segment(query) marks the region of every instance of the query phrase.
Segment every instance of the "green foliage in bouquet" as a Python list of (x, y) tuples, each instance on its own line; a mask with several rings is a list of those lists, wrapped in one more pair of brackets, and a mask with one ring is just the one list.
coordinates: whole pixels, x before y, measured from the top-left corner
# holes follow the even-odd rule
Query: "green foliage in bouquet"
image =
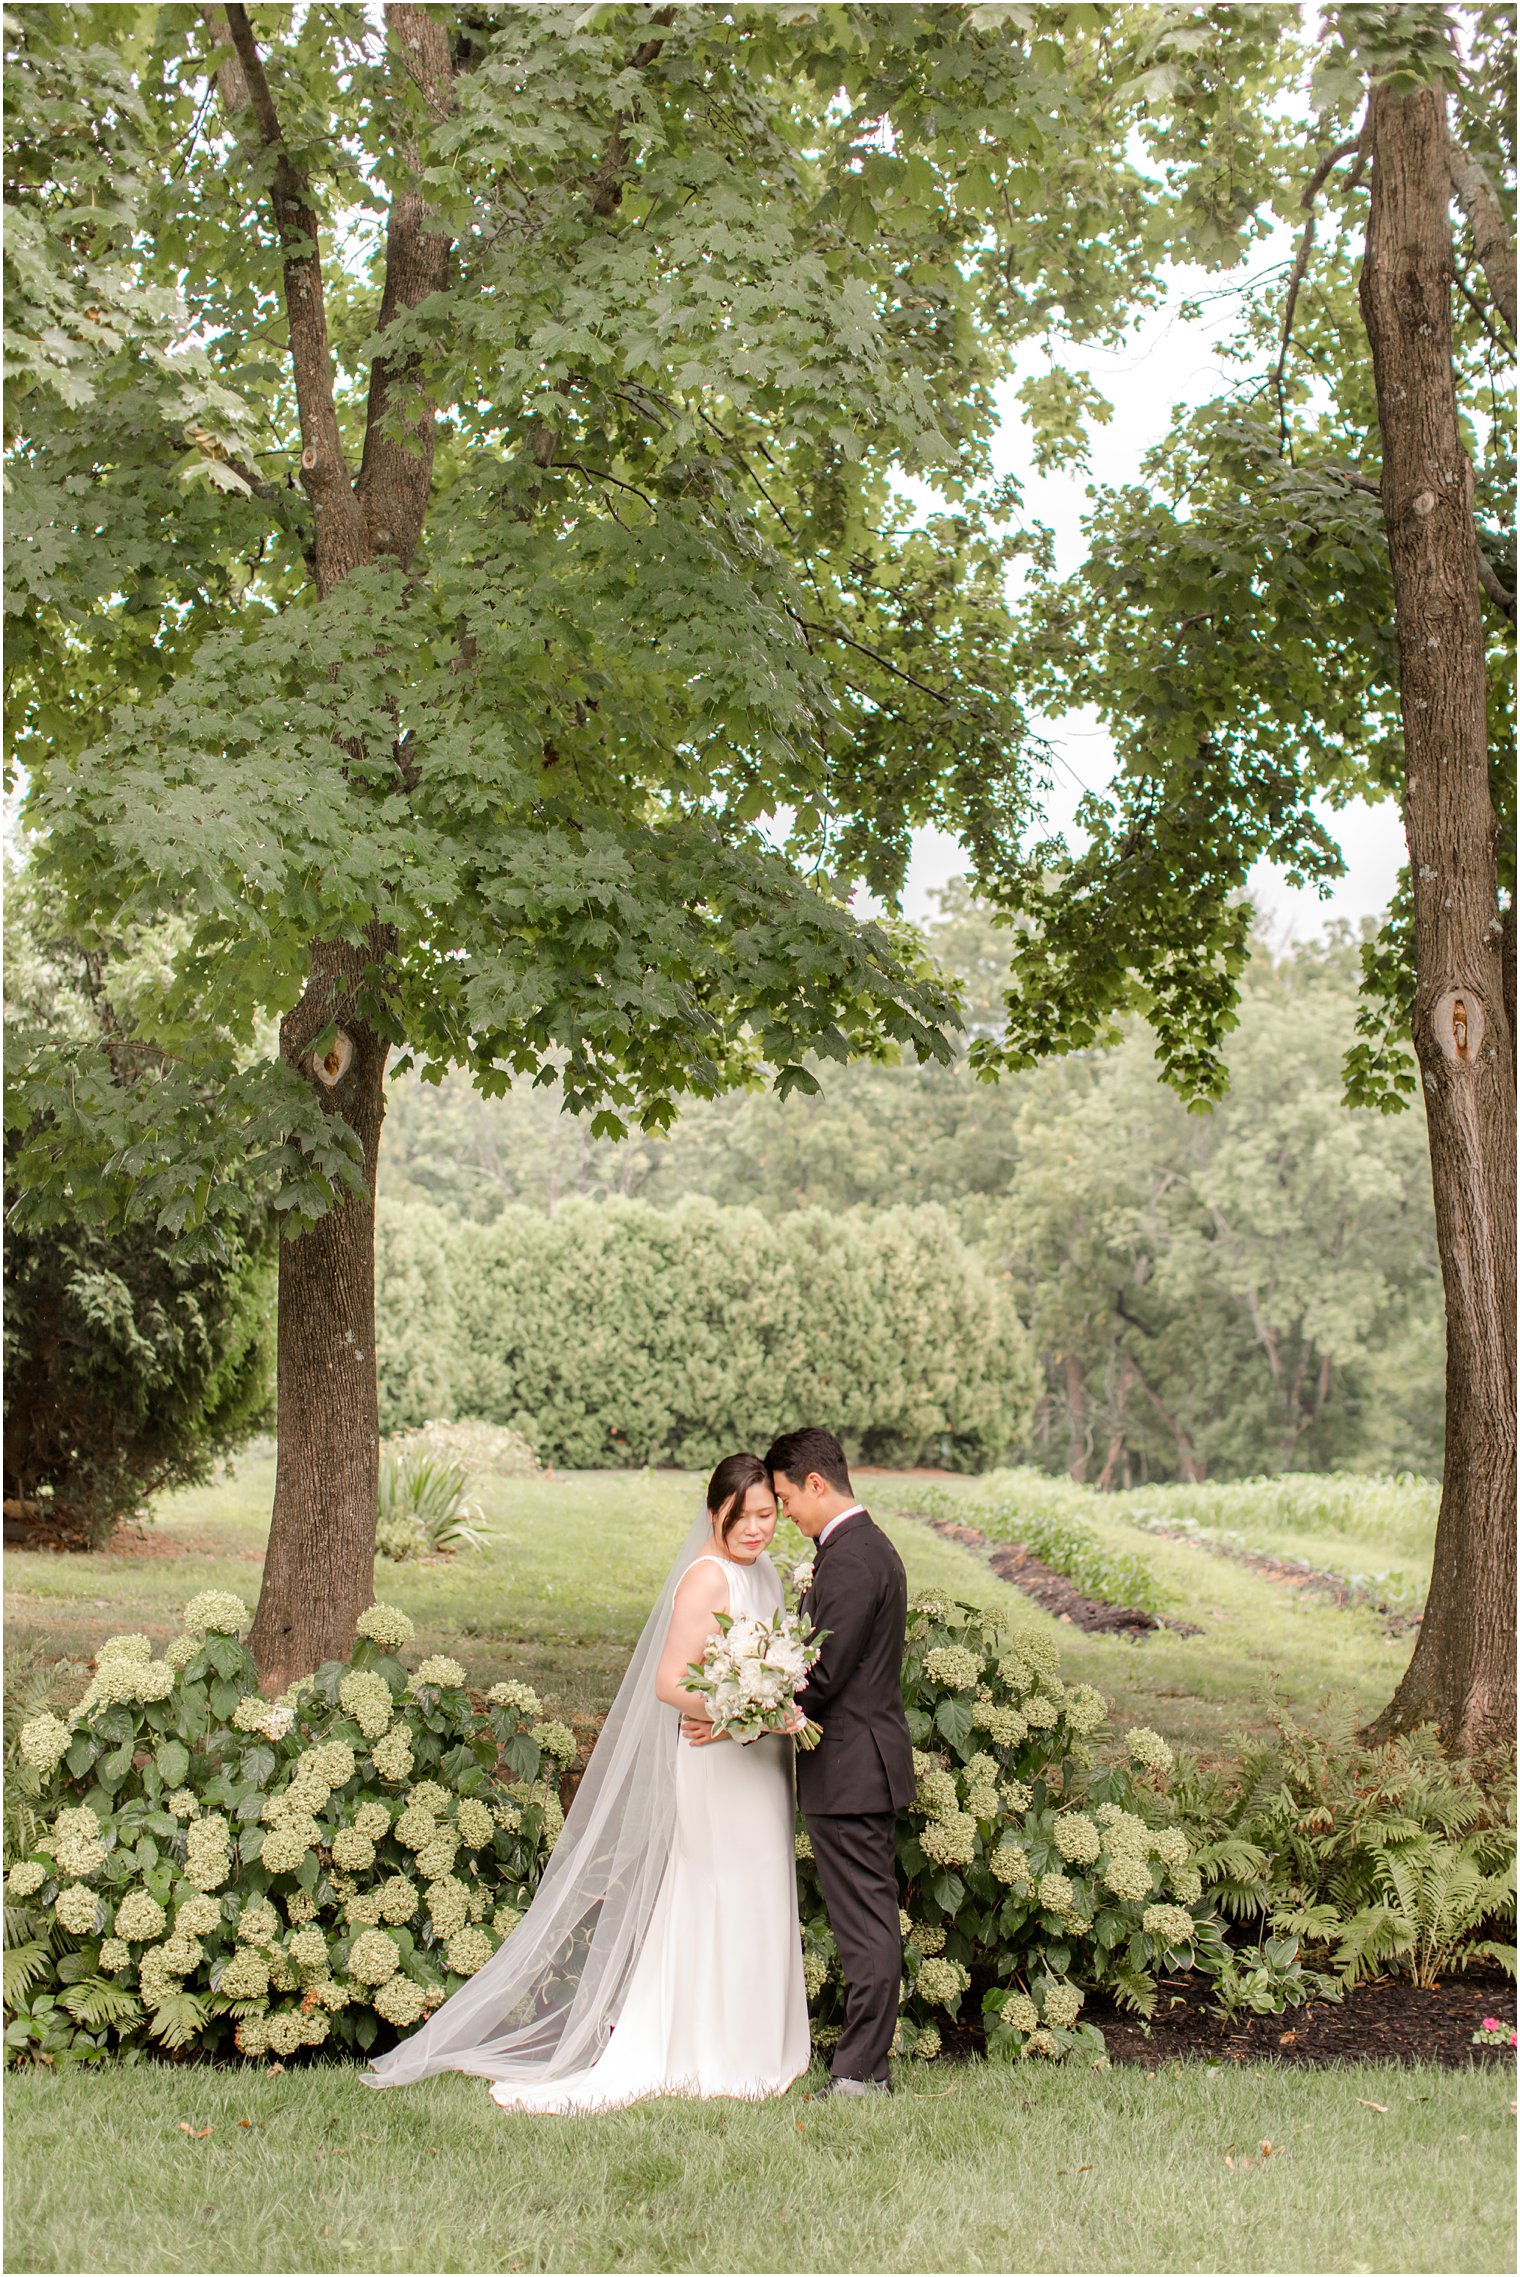
[(1093, 1529), (1077, 1518), (1038, 1504), (1058, 1500), (1065, 1489), (1034, 1477), (1028, 1488), (1003, 1494), (980, 1492), (969, 1496), (931, 1485), (914, 1488), (911, 1509), (923, 1516), (973, 1525), (996, 1541), (1020, 1544), (1088, 1595), (1116, 1605), (1154, 1612), (1166, 1604), (1166, 1592), (1141, 1557), (1107, 1548)]
[(119, 1636), (102, 1646), (91, 1683), (70, 1716), (36, 1713), (20, 1724), (8, 1781), (6, 1905), (6, 2056), (89, 2061), (129, 2048), (285, 2057), (323, 2046), (367, 2053), (416, 2023), (487, 1961), (518, 1921), (563, 1823), (557, 1785), (576, 1743), (524, 1684), (504, 1683), (473, 1701), (457, 1661), (433, 1655), (408, 1672), (398, 1657), (413, 1635), (407, 1615), (379, 1604), (366, 1611), (351, 1662), (326, 1664), (277, 1701), (259, 1695), (255, 1667), (238, 1635), (251, 1617), (239, 1598), (213, 1589), (189, 1601), (182, 1631), (155, 1660), (146, 1636)]
[[(1081, 2055), (1099, 2066), (1107, 2061), (1101, 2031), (1078, 2020), (1086, 1989), (1102, 1986), (1142, 2014), (1152, 2012), (1160, 1972), (1190, 1965), (1216, 1972), (1226, 1960), (1221, 1928), (1167, 1794), (1172, 1752), (1156, 1732), (1137, 1727), (1125, 1733), (1126, 1762), (1099, 1763), (1097, 1744), (1108, 1723), (1107, 1702), (1093, 1686), (1062, 1683), (1055, 1647), (1038, 1635), (1011, 1634), (982, 1609), (921, 1595), (910, 1608), (903, 1682), (917, 1777), (916, 1801), (898, 1820), (898, 1855), (904, 1890), (905, 1974), (897, 2046), (905, 2053), (928, 2057), (939, 2051), (942, 2017), (979, 2011), (993, 2057)], [(835, 2037), (842, 1990), (806, 1835), (798, 1843), (805, 1965), (820, 2042)]]

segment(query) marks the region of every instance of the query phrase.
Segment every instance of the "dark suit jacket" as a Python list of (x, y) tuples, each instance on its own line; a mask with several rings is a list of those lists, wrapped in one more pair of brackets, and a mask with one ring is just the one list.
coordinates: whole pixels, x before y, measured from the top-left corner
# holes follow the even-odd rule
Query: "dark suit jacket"
[(906, 1574), (897, 1552), (865, 1511), (850, 1515), (815, 1553), (814, 1579), (801, 1605), (809, 1624), (829, 1632), (820, 1657), (798, 1695), (799, 1706), (820, 1725), (823, 1737), (816, 1749), (797, 1752), (797, 1793), (805, 1815), (836, 1816), (883, 1813), (906, 1807), (915, 1791), (911, 1744), (900, 1692), (907, 1602)]

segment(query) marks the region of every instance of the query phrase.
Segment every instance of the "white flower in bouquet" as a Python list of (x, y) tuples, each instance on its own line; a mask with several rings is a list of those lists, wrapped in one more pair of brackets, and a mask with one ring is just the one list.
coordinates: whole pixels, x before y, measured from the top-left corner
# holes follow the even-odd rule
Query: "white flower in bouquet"
[[(822, 1633), (807, 1635), (794, 1612), (780, 1611), (768, 1622), (749, 1616), (718, 1615), (719, 1634), (710, 1640), (700, 1663), (688, 1664), (686, 1686), (706, 1700), (715, 1730), (745, 1742), (770, 1733), (784, 1732), (794, 1712), (794, 1694), (821, 1651)], [(805, 1749), (817, 1745), (818, 1728), (805, 1720), (796, 1740)]]

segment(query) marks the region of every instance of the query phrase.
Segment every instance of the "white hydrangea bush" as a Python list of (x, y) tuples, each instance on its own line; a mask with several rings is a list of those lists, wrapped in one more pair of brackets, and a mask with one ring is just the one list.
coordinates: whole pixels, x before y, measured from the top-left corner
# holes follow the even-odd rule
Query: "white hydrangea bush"
[(136, 2047), (288, 2060), (309, 2048), (366, 2052), (391, 2043), (489, 1960), (520, 1919), (563, 1824), (559, 1781), (578, 1753), (574, 1734), (517, 1681), (471, 1696), (461, 1664), (441, 1654), (404, 1666), (413, 1624), (403, 1612), (378, 1604), (363, 1613), (351, 1661), (326, 1664), (277, 1701), (265, 1698), (243, 1641), (250, 1609), (229, 1592), (204, 1591), (185, 1607), (183, 1630), (158, 1659), (145, 1636), (108, 1639), (72, 1715), (47, 1710), (21, 1723), (10, 1772), (21, 1792), (7, 1815), (7, 2059), (88, 2060)]
[[(1223, 1939), (1167, 1794), (1172, 1754), (1159, 1734), (1137, 1727), (1112, 1742), (1106, 1700), (1092, 1685), (1063, 1683), (1055, 1645), (1035, 1634), (1010, 1634), (979, 1608), (920, 1595), (910, 1609), (903, 1682), (917, 1780), (914, 1804), (897, 1820), (904, 1956), (897, 2052), (926, 2058), (938, 2052), (947, 2021), (980, 2016), (989, 2055), (1107, 2060), (1101, 2031), (1080, 2017), (1086, 1991), (1101, 1987), (1145, 2014), (1153, 2008), (1157, 1975), (1176, 1967), (1222, 1965)], [(804, 1836), (797, 1844), (805, 1971), (819, 2045), (837, 2039), (844, 1990), (809, 1847)]]

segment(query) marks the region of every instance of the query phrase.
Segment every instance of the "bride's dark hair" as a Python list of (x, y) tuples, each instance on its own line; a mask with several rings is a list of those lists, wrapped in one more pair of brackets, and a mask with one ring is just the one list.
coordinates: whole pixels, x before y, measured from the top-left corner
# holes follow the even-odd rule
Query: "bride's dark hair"
[(770, 1473), (759, 1457), (750, 1452), (737, 1452), (722, 1459), (714, 1470), (706, 1489), (706, 1508), (714, 1520), (728, 1504), (727, 1514), (721, 1522), (720, 1539), (725, 1543), (732, 1528), (738, 1521), (746, 1494), (755, 1484), (771, 1485)]

